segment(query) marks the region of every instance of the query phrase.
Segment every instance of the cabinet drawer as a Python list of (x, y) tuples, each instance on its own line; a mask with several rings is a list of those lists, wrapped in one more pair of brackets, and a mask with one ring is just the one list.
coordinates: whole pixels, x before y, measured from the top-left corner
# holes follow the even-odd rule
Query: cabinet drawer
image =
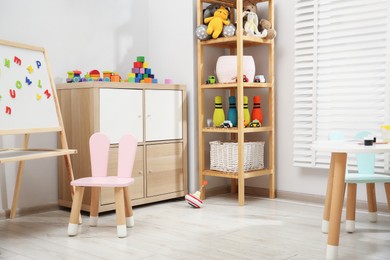
[(180, 191), (184, 190), (183, 171), (183, 152), (182, 143), (169, 143), (169, 144), (147, 145), (147, 157), (147, 195), (148, 197)]

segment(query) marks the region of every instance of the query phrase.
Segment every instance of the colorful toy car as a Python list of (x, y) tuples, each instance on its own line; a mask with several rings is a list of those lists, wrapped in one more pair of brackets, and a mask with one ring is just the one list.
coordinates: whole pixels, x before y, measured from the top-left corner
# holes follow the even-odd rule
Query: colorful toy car
[[(249, 81), (246, 75), (243, 75), (243, 82), (249, 82)], [(237, 77), (232, 78), (237, 82)]]
[(215, 84), (216, 82), (216, 80), (215, 76), (211, 75), (210, 77), (209, 75), (207, 82), (206, 80), (206, 84)]
[(220, 128), (229, 128), (233, 127), (233, 125), (231, 121), (229, 120), (225, 120), (220, 126)]
[(249, 125), (249, 127), (261, 127), (261, 122), (260, 124), (259, 120), (256, 119), (252, 121)]
[(264, 75), (256, 75), (254, 79), (254, 82), (259, 83), (265, 83), (266, 81)]

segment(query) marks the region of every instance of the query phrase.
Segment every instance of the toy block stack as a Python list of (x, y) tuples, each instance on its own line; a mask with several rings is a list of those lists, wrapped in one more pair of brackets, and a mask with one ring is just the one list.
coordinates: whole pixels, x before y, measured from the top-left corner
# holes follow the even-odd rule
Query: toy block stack
[(137, 83), (158, 83), (158, 80), (154, 78), (154, 74), (151, 74), (151, 68), (148, 67), (148, 63), (145, 60), (144, 56), (138, 56), (133, 64), (135, 66), (132, 68), (132, 72), (128, 74), (128, 82)]

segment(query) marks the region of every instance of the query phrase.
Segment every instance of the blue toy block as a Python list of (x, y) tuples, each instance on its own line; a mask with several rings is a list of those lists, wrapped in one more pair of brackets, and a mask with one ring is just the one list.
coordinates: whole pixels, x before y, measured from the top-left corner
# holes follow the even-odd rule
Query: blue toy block
[(149, 68), (145, 68), (145, 73), (147, 74), (151, 74), (151, 69)]
[(152, 83), (158, 83), (158, 79), (153, 78), (152, 81)]

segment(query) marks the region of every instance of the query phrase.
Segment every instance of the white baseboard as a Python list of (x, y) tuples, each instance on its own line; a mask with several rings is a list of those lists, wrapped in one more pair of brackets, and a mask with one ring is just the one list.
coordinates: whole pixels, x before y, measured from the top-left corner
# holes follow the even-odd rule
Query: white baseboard
[[(29, 215), (38, 213), (52, 211), (57, 210), (61, 207), (57, 206), (59, 205), (55, 203), (53, 204), (44, 205), (38, 206), (25, 208), (19, 209), (16, 210), (16, 217), (21, 216)], [(2, 210), (0, 213), (0, 219), (2, 219), (9, 218), (10, 214), (10, 209), (5, 209), (7, 210)]]
[[(324, 205), (325, 199), (325, 195), (317, 195), (309, 194), (294, 192), (278, 190), (275, 192), (277, 198), (299, 202), (304, 203), (312, 203)], [(262, 197), (268, 197), (269, 189), (265, 188), (253, 187), (245, 187), (245, 194), (248, 195)], [(218, 187), (210, 189), (211, 190), (207, 189), (207, 196), (212, 196), (224, 194), (230, 192), (230, 186), (221, 186), (223, 187)], [(381, 203), (377, 202), (377, 208), (378, 212), (389, 213), (388, 203)], [(367, 201), (356, 201), (356, 208), (360, 210), (367, 210)]]
[[(294, 201), (304, 203), (314, 203), (323, 205), (325, 200), (325, 196), (301, 193), (286, 191), (276, 190), (276, 197), (282, 199)], [(31, 214), (57, 210), (60, 208), (57, 204), (49, 204), (49, 205), (30, 207), (29, 208), (17, 209), (16, 216), (30, 215)], [(246, 195), (262, 197), (268, 197), (269, 191), (267, 188), (249, 187), (245, 187), (245, 193)], [(223, 194), (230, 193), (230, 186), (217, 186), (219, 187), (208, 188), (206, 192), (206, 196), (215, 196)], [(377, 203), (377, 208), (378, 212), (387, 213), (389, 212), (388, 205), (385, 203)], [(356, 205), (357, 209), (362, 210), (367, 209), (367, 201), (357, 201)], [(9, 218), (10, 211), (9, 209), (0, 211), (0, 219)]]

